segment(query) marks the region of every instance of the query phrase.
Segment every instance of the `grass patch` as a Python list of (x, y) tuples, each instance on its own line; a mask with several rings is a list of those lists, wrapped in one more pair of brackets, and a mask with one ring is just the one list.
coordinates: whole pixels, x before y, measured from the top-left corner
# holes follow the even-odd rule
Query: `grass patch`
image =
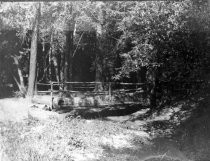
[[(46, 122), (42, 122), (31, 119), (25, 121), (20, 123), (8, 122), (0, 124), (1, 130), (0, 129), (3, 146), (4, 151), (10, 160), (21, 161), (54, 161), (63, 160), (61, 161), (97, 160), (101, 157), (105, 155), (105, 151), (103, 149), (103, 145), (107, 143), (103, 141), (107, 139), (110, 147), (112, 144), (116, 144), (115, 137), (123, 135), (127, 135), (132, 132), (119, 123), (114, 123), (109, 121), (95, 120), (88, 120), (76, 118), (67, 118), (62, 120), (52, 119)], [(142, 142), (145, 142), (145, 138), (142, 138)], [(118, 141), (122, 141), (121, 137)], [(131, 140), (126, 140), (132, 142), (132, 137)]]

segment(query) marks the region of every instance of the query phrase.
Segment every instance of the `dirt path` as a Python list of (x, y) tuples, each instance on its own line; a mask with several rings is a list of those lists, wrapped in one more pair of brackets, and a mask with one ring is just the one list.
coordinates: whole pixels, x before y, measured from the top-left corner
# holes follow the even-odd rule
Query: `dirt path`
[[(47, 120), (51, 117), (57, 117), (61, 118), (64, 117), (55, 112), (46, 111), (39, 108), (32, 108), (31, 106), (35, 105), (31, 103), (30, 102), (28, 99), (18, 98), (7, 98), (5, 99), (0, 99), (0, 122), (10, 121), (15, 122), (22, 122), (22, 121), (27, 119), (27, 118), (31, 117), (37, 120), (44, 121), (42, 120)], [(37, 105), (40, 106), (45, 106), (43, 105)]]
[[(168, 160), (175, 161), (171, 158), (176, 158), (177, 160), (188, 161), (188, 160), (178, 148), (174, 144), (174, 143), (169, 141), (169, 140), (164, 138), (152, 140), (152, 145), (141, 146), (141, 143), (137, 143), (135, 149), (126, 145), (134, 144), (128, 142), (127, 136), (122, 137), (113, 135), (113, 137), (109, 137), (104, 140), (108, 146), (103, 150), (108, 155), (102, 160), (104, 161), (116, 159), (114, 160), (125, 160), (125, 156), (129, 161), (129, 159), (145, 161), (160, 160), (165, 161), (163, 160)], [(54, 112), (46, 111), (39, 109), (29, 107), (31, 106), (30, 102), (26, 99), (18, 98), (10, 98), (6, 99), (0, 99), (0, 122), (10, 121), (15, 122), (20, 122), (29, 117), (37, 118), (39, 120), (43, 120), (47, 121), (50, 116), (62, 117), (64, 115)], [(139, 122), (137, 121), (131, 122), (127, 122), (126, 126), (131, 127), (138, 127), (146, 124), (145, 119)], [(129, 118), (130, 114), (129, 116), (117, 116), (113, 118), (108, 118), (113, 122), (119, 122), (124, 121)], [(142, 132), (140, 137), (143, 138), (143, 136), (147, 135), (147, 132), (139, 129), (137, 132)], [(139, 114), (143, 115), (147, 111), (141, 111)], [(0, 161), (1, 161), (1, 151), (0, 153)], [(121, 145), (116, 148), (116, 145)], [(110, 158), (110, 156), (114, 156)], [(166, 158), (169, 157), (169, 159)]]
[(19, 98), (8, 98), (4, 99), (0, 99), (0, 121), (10, 121), (19, 122), (27, 118), (28, 117), (29, 103), (30, 102), (25, 99)]

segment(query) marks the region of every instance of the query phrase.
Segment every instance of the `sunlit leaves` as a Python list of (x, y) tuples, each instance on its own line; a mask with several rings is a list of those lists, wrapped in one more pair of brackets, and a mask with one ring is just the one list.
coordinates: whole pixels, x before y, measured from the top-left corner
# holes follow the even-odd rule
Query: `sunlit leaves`
[(203, 10), (198, 10), (191, 0), (186, 0), (185, 1), (173, 2), (133, 2), (129, 9), (127, 7), (124, 13), (116, 12), (120, 15), (123, 15), (122, 20), (118, 24), (118, 30), (122, 31), (123, 34), (119, 42), (122, 52), (121, 56), (124, 61), (118, 76), (118, 78), (128, 76), (130, 72), (134, 72), (143, 66), (150, 68), (154, 68), (158, 67), (162, 69), (162, 72), (171, 73), (171, 76), (176, 76), (181, 78), (180, 75), (185, 76), (187, 71), (192, 71), (197, 68), (196, 65), (201, 59), (197, 58), (197, 54), (203, 55), (204, 52), (201, 46), (195, 40), (194, 34), (199, 34), (199, 32), (203, 32), (208, 30), (208, 26), (209, 20), (207, 12), (203, 6)]
[(15, 29), (18, 31), (26, 32), (28, 30), (32, 28), (35, 12), (35, 10), (34, 3), (30, 2), (31, 3), (13, 3), (5, 2), (4, 5), (1, 6), (0, 11), (2, 16), (1, 17), (2, 20), (4, 24), (3, 29), (7, 29), (12, 28), (10, 29)]

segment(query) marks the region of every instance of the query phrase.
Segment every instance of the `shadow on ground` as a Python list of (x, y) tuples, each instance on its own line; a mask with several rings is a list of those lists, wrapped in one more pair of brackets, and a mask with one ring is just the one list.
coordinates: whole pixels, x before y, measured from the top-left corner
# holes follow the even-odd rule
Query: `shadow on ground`
[[(207, 88), (196, 95), (175, 102), (169, 106), (164, 107), (162, 110), (152, 113), (144, 115), (139, 115), (132, 119), (133, 123), (137, 120), (147, 120), (146, 127), (147, 131), (153, 134), (154, 138), (152, 141), (156, 151), (164, 151), (167, 153), (172, 152), (178, 156), (179, 155), (182, 159), (186, 158), (192, 161), (209, 161), (210, 155), (210, 109), (210, 89)], [(169, 152), (168, 149), (172, 149)]]
[(199, 97), (192, 100), (191, 101), (195, 102), (196, 99), (196, 103), (195, 108), (191, 106), (192, 110), (190, 115), (186, 120), (182, 121), (175, 131), (173, 137), (179, 144), (180, 149), (185, 152), (186, 155), (196, 161), (208, 161), (210, 157), (210, 127), (210, 97), (207, 93), (204, 97)]
[(123, 160), (123, 161), (127, 160), (132, 161), (190, 161), (182, 154), (183, 153), (172, 146), (170, 146), (169, 142), (165, 143), (164, 142), (159, 140), (158, 142), (154, 143), (151, 145), (145, 145), (138, 148), (132, 149), (127, 148), (121, 149), (110, 148), (109, 146), (103, 146), (104, 151), (107, 155), (100, 159), (102, 161), (112, 160), (115, 161), (119, 161)]
[(92, 119), (103, 118), (111, 116), (122, 116), (129, 115), (143, 109), (148, 108), (140, 104), (123, 104), (121, 105), (115, 105), (103, 107), (102, 106), (98, 107), (77, 107), (75, 108), (67, 107), (56, 110), (59, 114), (66, 113), (67, 115), (67, 117), (74, 116), (80, 116), (81, 118), (88, 119)]

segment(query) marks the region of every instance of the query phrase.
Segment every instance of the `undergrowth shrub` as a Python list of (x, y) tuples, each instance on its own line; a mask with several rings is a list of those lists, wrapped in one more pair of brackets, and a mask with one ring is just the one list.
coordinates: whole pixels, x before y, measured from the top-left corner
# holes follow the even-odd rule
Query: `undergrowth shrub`
[(74, 160), (71, 154), (93, 154), (97, 157), (102, 156), (101, 145), (101, 138), (104, 137), (108, 138), (112, 135), (116, 135), (119, 133), (124, 133), (125, 131), (123, 127), (120, 124), (98, 120), (90, 121), (78, 118), (69, 118), (62, 120), (49, 120), (46, 122), (42, 122), (30, 119), (24, 122), (20, 123), (16, 123), (8, 122), (0, 125), (1, 129), (1, 137), (3, 138), (4, 150), (10, 160), (19, 161), (58, 161), (56, 160), (69, 161)]

